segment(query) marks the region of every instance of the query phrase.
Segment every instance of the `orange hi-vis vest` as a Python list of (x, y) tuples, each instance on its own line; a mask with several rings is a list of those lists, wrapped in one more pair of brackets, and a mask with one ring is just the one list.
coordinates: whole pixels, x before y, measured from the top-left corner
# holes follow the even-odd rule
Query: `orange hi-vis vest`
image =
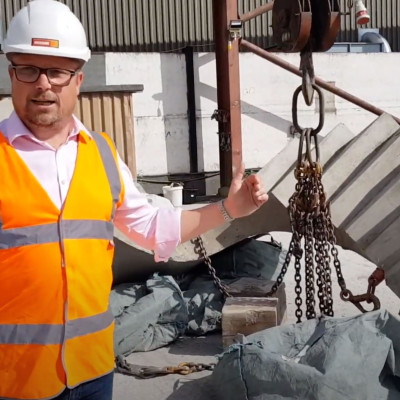
[(114, 320), (109, 308), (109, 296), (112, 284), (113, 234), (113, 220), (116, 210), (123, 200), (124, 189), (117, 163), (116, 151), (110, 139), (104, 134), (93, 133), (92, 137), (81, 131), (78, 137), (78, 150), (74, 173), (67, 196), (61, 210), (56, 207), (40, 184), (14, 149), (0, 132), (0, 399), (37, 399), (57, 397), (66, 387), (73, 388), (80, 384), (110, 373), (114, 367), (113, 336)]

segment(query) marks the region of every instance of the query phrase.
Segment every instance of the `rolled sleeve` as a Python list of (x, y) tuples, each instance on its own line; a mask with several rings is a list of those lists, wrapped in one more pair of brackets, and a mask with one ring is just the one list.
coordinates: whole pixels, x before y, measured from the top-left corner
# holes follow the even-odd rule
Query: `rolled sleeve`
[(177, 246), (180, 242), (180, 222), (181, 210), (177, 209), (159, 208), (157, 212), (155, 227), (155, 239), (154, 254), (155, 261), (167, 261), (172, 255)]
[(143, 248), (154, 251), (154, 261), (167, 261), (172, 255), (177, 246), (180, 242), (181, 235), (180, 228), (181, 212), (180, 208), (168, 207), (163, 208), (150, 205), (145, 194), (140, 192), (133, 181), (131, 174), (127, 166), (119, 159), (120, 168), (125, 187), (125, 196), (123, 202), (116, 212), (114, 222), (116, 227), (130, 239)]

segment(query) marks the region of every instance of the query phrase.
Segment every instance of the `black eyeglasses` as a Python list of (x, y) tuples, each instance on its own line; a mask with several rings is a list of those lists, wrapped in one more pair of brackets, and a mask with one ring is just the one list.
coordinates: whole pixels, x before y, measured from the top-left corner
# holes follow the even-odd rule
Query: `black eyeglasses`
[(74, 76), (79, 72), (80, 68), (76, 70), (71, 70), (55, 68), (40, 68), (35, 66), (25, 65), (16, 65), (12, 63), (11, 68), (15, 71), (16, 79), (19, 81), (26, 83), (32, 83), (36, 82), (42, 73), (46, 74), (48, 80), (51, 85), (60, 86), (67, 86), (70, 82), (73, 76)]

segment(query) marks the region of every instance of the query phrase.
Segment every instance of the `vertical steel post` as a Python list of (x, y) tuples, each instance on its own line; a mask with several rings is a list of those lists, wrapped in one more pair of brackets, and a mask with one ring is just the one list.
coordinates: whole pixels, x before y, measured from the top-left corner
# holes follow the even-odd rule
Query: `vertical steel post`
[(242, 161), (241, 115), (240, 92), (239, 61), (239, 40), (231, 38), (229, 30), (231, 20), (238, 20), (238, 9), (237, 0), (213, 0), (213, 15), (215, 43), (217, 82), (218, 116), (220, 171), (220, 181), (221, 187), (218, 193), (222, 196), (226, 196), (232, 179), (233, 169), (239, 167)]

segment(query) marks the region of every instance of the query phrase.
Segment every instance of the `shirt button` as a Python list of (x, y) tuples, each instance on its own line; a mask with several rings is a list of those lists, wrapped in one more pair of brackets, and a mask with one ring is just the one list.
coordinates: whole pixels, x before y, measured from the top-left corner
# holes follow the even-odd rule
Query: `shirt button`
[(61, 182), (62, 185), (65, 185), (66, 184), (66, 180), (64, 178)]

